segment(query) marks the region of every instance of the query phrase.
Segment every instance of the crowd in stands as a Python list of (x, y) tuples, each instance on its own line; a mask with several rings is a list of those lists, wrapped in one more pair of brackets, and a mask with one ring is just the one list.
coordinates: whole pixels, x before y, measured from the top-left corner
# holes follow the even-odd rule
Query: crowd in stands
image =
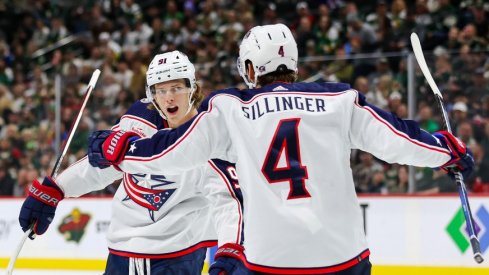
[[(206, 96), (213, 91), (229, 87), (246, 88), (235, 66), (240, 39), (252, 26), (279, 23), (287, 25), (294, 33), (299, 49), (299, 81), (317, 81), (346, 82), (367, 96), (368, 101), (407, 120), (409, 114), (407, 106), (409, 73), (414, 74), (416, 112), (411, 117), (419, 122), (423, 129), (432, 133), (443, 129), (443, 122), (434, 97), (418, 67), (409, 72), (407, 56), (411, 50), (409, 36), (413, 31), (419, 35), (434, 77), (444, 96), (454, 133), (472, 148), (476, 162), (475, 172), (466, 182), (471, 192), (489, 192), (489, 54), (489, 2), (480, 0), (420, 0), (360, 1), (324, 0), (311, 1), (279, 0), (269, 1), (235, 0), (70, 0), (15, 0), (0, 2), (0, 196), (24, 196), (31, 181), (50, 175), (56, 160), (54, 139), (56, 131), (61, 131), (64, 140), (69, 130), (93, 70), (99, 68), (102, 72), (60, 171), (86, 154), (88, 137), (93, 130), (110, 128), (135, 100), (145, 97), (145, 71), (155, 54), (175, 50), (183, 51), (196, 66), (198, 79)], [(387, 194), (408, 192), (408, 167), (401, 165), (388, 165), (368, 153), (352, 150), (351, 164), (357, 192)], [(427, 194), (457, 191), (457, 187), (445, 173), (425, 168), (416, 168), (416, 193)], [(55, 75), (61, 75), (61, 125), (55, 124)], [(119, 183), (115, 183), (95, 194), (112, 194)]]

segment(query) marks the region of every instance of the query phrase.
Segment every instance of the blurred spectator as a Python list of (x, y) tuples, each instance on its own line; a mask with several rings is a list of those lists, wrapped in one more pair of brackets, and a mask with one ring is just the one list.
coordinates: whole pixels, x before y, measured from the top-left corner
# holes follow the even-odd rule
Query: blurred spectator
[(448, 39), (440, 45), (443, 46), (445, 49), (450, 50), (455, 50), (460, 49), (461, 45), (460, 40), (459, 42), (460, 30), (456, 26), (452, 26), (454, 27), (451, 27), (448, 33)]
[(237, 32), (238, 33), (242, 33), (244, 30), (244, 28), (242, 24), (237, 20), (237, 16), (235, 11), (231, 10), (229, 10), (227, 16), (227, 22), (218, 28), (218, 32), (222, 34), (223, 33), (228, 29), (230, 28)]
[(474, 25), (470, 24), (464, 27), (459, 37), (459, 43), (463, 45), (467, 45), (472, 50), (478, 50), (483, 49), (484, 45), (482, 40), (476, 36), (476, 30)]
[(268, 3), (263, 12), (263, 18), (260, 22), (259, 24), (261, 25), (265, 25), (276, 24), (278, 23), (276, 11), (276, 5), (273, 3)]
[[(351, 29), (347, 34), (352, 51), (352, 53), (356, 53), (360, 54), (367, 53), (372, 53), (377, 51), (379, 45), (375, 31), (371, 26), (366, 23), (363, 23), (359, 18), (357, 14), (351, 13), (346, 16), (346, 21)], [(374, 69), (375, 60), (371, 59), (361, 59), (354, 62), (355, 66), (354, 79), (358, 76), (365, 76)]]
[(398, 106), (396, 112), (395, 110), (395, 115), (402, 119), (408, 119), (408, 110), (407, 105), (403, 103)]
[(306, 55), (306, 46), (309, 41), (311, 41), (315, 42), (316, 38), (316, 37), (312, 31), (312, 25), (309, 18), (307, 17), (301, 17), (300, 22), (296, 31), (296, 41), (298, 46), (299, 52), (299, 57), (307, 56)]
[(486, 16), (486, 12), (484, 9), (484, 5), (488, 5), (486, 4), (481, 3), (484, 1), (476, 1), (473, 6), (471, 10), (473, 17), (472, 25), (473, 24), (474, 24), (476, 31), (476, 36), (481, 38), (485, 40), (481, 42), (486, 45), (489, 41), (487, 41), (487, 35), (489, 32), (489, 21)]
[(471, 78), (472, 80), (472, 85), (467, 88), (465, 92), (466, 96), (468, 97), (470, 109), (472, 114), (480, 112), (481, 108), (482, 97), (485, 95), (489, 95), (489, 89), (487, 85), (486, 80), (484, 76), (485, 71), (484, 68), (477, 68), (473, 73)]
[(468, 121), (463, 121), (458, 124), (458, 125), (456, 133), (458, 138), (465, 143), (469, 147), (477, 143), (473, 136), (474, 133), (472, 124)]
[(314, 30), (314, 33), (316, 37), (317, 45), (317, 53), (321, 55), (322, 54), (332, 54), (334, 53), (339, 41), (339, 31), (333, 25), (330, 17), (326, 15), (322, 15), (319, 19), (318, 23)]
[(149, 45), (153, 55), (155, 55), (159, 52), (159, 48), (158, 47), (162, 45), (165, 41), (165, 32), (163, 28), (163, 24), (161, 19), (159, 18), (154, 18), (152, 22), (151, 21), (151, 26), (153, 30), (153, 32), (149, 39)]
[(380, 29), (379, 23), (381, 20), (385, 20), (385, 18), (391, 18), (392, 14), (388, 11), (387, 2), (384, 0), (377, 0), (377, 3), (375, 12), (369, 14), (365, 19), (365, 21), (377, 31)]
[(168, 30), (174, 24), (174, 20), (178, 20), (181, 24), (183, 21), (184, 17), (183, 13), (177, 10), (177, 6), (175, 2), (171, 0), (167, 2), (166, 7), (166, 11), (163, 16), (163, 25), (165, 30)]
[(388, 192), (387, 186), (385, 182), (385, 177), (384, 173), (383, 168), (381, 169), (375, 169), (374, 172), (372, 179), (372, 183), (371, 185), (368, 189), (368, 193), (374, 193), (387, 194)]
[(132, 0), (120, 0), (120, 8), (122, 12), (122, 14), (126, 21), (130, 23), (131, 24), (135, 22), (136, 20), (140, 20), (142, 17), (140, 6), (137, 4)]
[(358, 77), (355, 82), (355, 89), (356, 89), (364, 94), (366, 98), (367, 102), (368, 102), (377, 106), (381, 108), (383, 108), (387, 106), (387, 102), (385, 98), (383, 96), (381, 91), (377, 89), (373, 90), (369, 90), (368, 80), (364, 77)]
[(345, 46), (341, 46), (336, 48), (335, 52), (335, 56), (337, 60), (328, 64), (327, 68), (324, 70), (326, 75), (329, 77), (332, 76), (336, 79), (336, 81), (348, 83), (351, 82), (354, 68), (353, 64), (350, 60), (346, 59), (346, 53), (344, 47)]
[[(370, 188), (375, 189), (378, 187), (373, 185), (374, 175), (379, 171), (383, 171), (383, 168), (381, 164), (377, 162), (371, 154), (363, 151), (359, 151), (360, 163), (354, 166), (352, 171), (355, 184), (356, 191), (359, 193), (363, 193), (368, 192)], [(381, 179), (378, 175), (376, 178), (376, 183), (381, 185)]]
[(294, 30), (300, 27), (298, 26), (303, 24), (302, 20), (305, 18), (308, 20), (310, 25), (312, 26), (315, 22), (315, 18), (313, 14), (311, 14), (308, 6), (308, 2), (302, 1), (297, 3), (296, 7), (297, 15), (290, 25), (291, 30)]
[(33, 43), (38, 47), (43, 47), (45, 46), (50, 32), (49, 28), (45, 26), (43, 19), (39, 18), (36, 21), (36, 28), (34, 31), (32, 38), (32, 43)]
[(394, 181), (393, 184), (387, 186), (389, 195), (390, 194), (407, 193), (408, 184), (409, 178), (408, 170), (407, 166), (401, 165), (398, 167), (397, 174), (397, 181)]
[(2, 162), (0, 162), (0, 196), (12, 196), (13, 194), (13, 190), (15, 183), (14, 179), (11, 177), (7, 166)]
[(442, 193), (457, 192), (458, 188), (454, 181), (449, 177), (445, 171), (441, 170), (433, 170), (432, 178), (426, 178), (422, 179), (417, 182), (416, 190), (418, 194), (425, 194), (423, 195)]
[(121, 46), (116, 42), (112, 40), (110, 34), (107, 32), (103, 32), (99, 34), (100, 50), (102, 52), (106, 52), (106, 49), (111, 49), (117, 59), (121, 53)]
[(68, 31), (64, 25), (63, 19), (55, 17), (51, 19), (51, 28), (49, 33), (47, 37), (47, 45), (52, 44), (64, 38), (69, 35)]
[(392, 76), (393, 74), (391, 70), (390, 69), (389, 63), (387, 58), (383, 57), (380, 58), (376, 60), (376, 70), (368, 74), (367, 78), (368, 82), (370, 85), (370, 90), (375, 90), (377, 87), (382, 76), (387, 75)]
[(0, 84), (5, 84), (3, 85), (9, 86), (12, 84), (13, 80), (13, 73), (11, 69), (7, 67), (4, 59), (0, 59)]
[(389, 95), (388, 102), (388, 108), (390, 112), (395, 113), (401, 105), (402, 103), (402, 95), (398, 91), (394, 91)]
[(430, 106), (428, 105), (421, 105), (418, 112), (417, 116), (417, 120), (421, 128), (432, 134), (439, 130), (439, 126), (432, 116), (432, 110)]
[(454, 104), (452, 108), (452, 116), (450, 120), (451, 126), (453, 133), (457, 133), (457, 130), (460, 123), (464, 121), (468, 118), (467, 112), (468, 110), (467, 106), (464, 102), (460, 101)]

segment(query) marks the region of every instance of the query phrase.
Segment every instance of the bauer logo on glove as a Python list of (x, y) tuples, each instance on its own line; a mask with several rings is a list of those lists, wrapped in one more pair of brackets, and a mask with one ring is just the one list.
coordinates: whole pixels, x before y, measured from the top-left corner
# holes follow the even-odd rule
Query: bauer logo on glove
[(119, 131), (115, 133), (110, 140), (106, 141), (107, 145), (108, 143), (108, 148), (106, 151), (107, 154), (113, 155), (115, 150), (117, 146), (117, 144), (121, 136), (127, 132), (124, 131)]
[(37, 199), (45, 202), (53, 206), (57, 206), (59, 199), (52, 196), (47, 193), (43, 192), (34, 186), (39, 185), (38, 181), (36, 180), (29, 190), (29, 194)]

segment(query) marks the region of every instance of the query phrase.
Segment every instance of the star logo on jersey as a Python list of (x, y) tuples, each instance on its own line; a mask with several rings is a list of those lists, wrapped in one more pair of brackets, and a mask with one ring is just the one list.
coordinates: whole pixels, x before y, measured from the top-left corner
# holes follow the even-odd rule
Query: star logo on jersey
[(79, 243), (85, 232), (85, 229), (91, 217), (89, 213), (82, 213), (78, 208), (74, 208), (72, 212), (68, 215), (63, 218), (61, 223), (58, 228), (59, 232), (64, 235), (65, 239), (68, 241), (73, 241)]
[[(169, 181), (163, 176), (157, 175), (135, 174), (133, 175), (125, 173), (123, 180), (123, 185), (126, 192), (128, 196), (122, 201), (131, 200), (143, 207), (148, 209), (150, 217), (154, 222), (154, 211), (158, 211), (165, 204), (175, 191), (177, 189), (166, 189), (162, 190), (154, 189), (166, 185), (171, 184), (176, 182)], [(151, 189), (142, 187), (138, 185), (139, 182), (147, 179), (148, 176), (152, 181), (162, 182), (161, 184), (151, 185)]]
[(137, 147), (136, 148), (135, 143), (132, 143), (129, 149), (129, 152), (133, 153), (134, 151)]
[(438, 145), (440, 145), (441, 148), (442, 146), (442, 145), (439, 139), (434, 136), (435, 139)]

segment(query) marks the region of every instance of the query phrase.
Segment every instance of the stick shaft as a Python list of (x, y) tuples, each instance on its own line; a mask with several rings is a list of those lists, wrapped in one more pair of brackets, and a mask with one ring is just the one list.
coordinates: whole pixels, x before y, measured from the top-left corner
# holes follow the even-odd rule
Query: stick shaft
[[(469, 203), (466, 189), (462, 174), (451, 169), (451, 172), (454, 173), (458, 188), (467, 228), (469, 232), (469, 236), (473, 251), (474, 258), (478, 264), (483, 263), (483, 259), (478, 238), (475, 232), (473, 219)], [(422, 48), (418, 37), (415, 33), (411, 33), (411, 41), (414, 53), (420, 67), (437, 100), (439, 106), (442, 112), (442, 116), (445, 128), (448, 132), (452, 133), (452, 131), (446, 109), (443, 103), (443, 98), (430, 72), (423, 54)]]
[[(87, 89), (75, 120), (72, 124), (67, 138), (64, 144), (62, 152), (58, 158), (56, 162), (53, 170), (50, 176), (54, 179), (57, 177), (61, 164), (67, 151), (83, 113), (91, 93), (100, 75), (100, 71), (98, 69), (94, 71), (87, 87)], [(29, 228), (24, 234), (21, 240), (17, 246), (12, 257), (10, 258), (9, 263), (7, 267), (6, 275), (12, 275), (15, 263), (24, 244), (26, 240), (32, 232), (33, 228), (36, 223), (36, 220), (33, 220), (29, 226)], [(31, 238), (35, 238), (35, 233)]]
[(50, 176), (54, 179), (57, 177), (61, 164), (66, 154), (72, 139), (83, 114), (85, 108), (91, 93), (100, 75), (100, 71), (98, 69), (94, 71), (87, 87), (87, 89), (77, 115), (70, 128), (68, 136), (64, 143), (63, 149), (55, 164), (54, 168)]

